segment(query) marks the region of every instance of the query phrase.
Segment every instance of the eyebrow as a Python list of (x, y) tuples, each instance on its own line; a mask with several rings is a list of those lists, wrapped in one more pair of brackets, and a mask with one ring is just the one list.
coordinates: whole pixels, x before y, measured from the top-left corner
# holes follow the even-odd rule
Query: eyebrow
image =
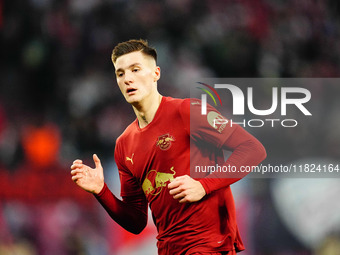
[[(142, 64), (138, 63), (134, 63), (132, 64), (125, 69), (130, 69), (130, 68), (135, 66), (139, 66)], [(116, 70), (116, 73), (124, 71), (124, 69), (120, 68)]]

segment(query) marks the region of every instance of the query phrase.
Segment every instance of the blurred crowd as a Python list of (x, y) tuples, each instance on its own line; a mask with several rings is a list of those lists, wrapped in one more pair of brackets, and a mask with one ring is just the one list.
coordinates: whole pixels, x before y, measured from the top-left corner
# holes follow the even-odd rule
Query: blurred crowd
[[(102, 213), (94, 199), (74, 185), (70, 179), (69, 167), (74, 159), (81, 158), (91, 164), (91, 155), (96, 152), (105, 164), (112, 165), (115, 141), (129, 123), (134, 120), (134, 113), (121, 95), (115, 81), (115, 76), (110, 57), (114, 45), (124, 40), (144, 38), (157, 49), (162, 76), (158, 86), (161, 94), (177, 97), (189, 97), (189, 87), (202, 77), (282, 77), (335, 78), (340, 76), (340, 4), (335, 0), (168, 0), (164, 1), (140, 0), (0, 0), (0, 229), (0, 254), (59, 254), (114, 254), (114, 245), (105, 239), (105, 222), (97, 216)], [(259, 131), (259, 138), (272, 154), (271, 160), (290, 160), (308, 156), (340, 158), (340, 137), (339, 133), (340, 121), (337, 116), (340, 105), (336, 100), (340, 94), (338, 89), (315, 85), (313, 89), (317, 95), (316, 122), (331, 123), (303, 129), (299, 134), (288, 131), (273, 139), (273, 134), (265, 130)], [(272, 218), (268, 226), (263, 220), (256, 224), (256, 231), (265, 233), (252, 239), (252, 249), (246, 254), (312, 254), (312, 250), (295, 240), (275, 214), (269, 193), (270, 180), (254, 180), (250, 189), (255, 207)], [(322, 108), (326, 102), (332, 102), (331, 109)], [(308, 146), (308, 151), (299, 148), (305, 141)], [(260, 93), (267, 93), (266, 88), (260, 87)], [(309, 139), (321, 135), (324, 139)], [(105, 168), (106, 172), (114, 170)], [(280, 229), (275, 235), (276, 227)]]

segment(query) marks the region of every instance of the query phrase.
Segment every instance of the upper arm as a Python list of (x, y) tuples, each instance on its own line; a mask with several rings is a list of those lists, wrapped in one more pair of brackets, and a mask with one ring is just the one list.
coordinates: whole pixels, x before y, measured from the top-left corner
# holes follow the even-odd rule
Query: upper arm
[(190, 136), (194, 141), (201, 140), (213, 145), (221, 149), (225, 142), (232, 134), (237, 127), (234, 125), (230, 125), (229, 120), (223, 116), (215, 108), (210, 105), (207, 105), (207, 114), (202, 116), (201, 111), (201, 101), (198, 99), (184, 100), (181, 107), (181, 116), (182, 120), (189, 131)]
[(136, 178), (126, 166), (125, 167), (123, 155), (120, 148), (118, 141), (115, 150), (115, 160), (118, 170), (120, 179), (121, 187), (121, 196), (124, 197), (142, 195), (144, 196), (144, 193), (142, 189), (140, 184)]

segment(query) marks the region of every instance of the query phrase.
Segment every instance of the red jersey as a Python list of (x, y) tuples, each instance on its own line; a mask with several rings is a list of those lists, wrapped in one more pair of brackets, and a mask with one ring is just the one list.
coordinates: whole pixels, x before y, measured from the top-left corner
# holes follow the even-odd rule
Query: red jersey
[[(232, 147), (236, 140), (231, 138), (239, 127), (224, 127), (217, 130), (209, 122), (206, 117), (199, 114), (194, 118), (196, 123), (190, 127), (190, 99), (176, 99), (164, 96), (152, 122), (144, 128), (139, 127), (137, 118), (132, 124), (131, 123), (117, 140), (115, 152), (115, 158), (119, 171), (121, 183), (121, 195), (125, 201), (133, 201), (142, 204), (145, 197), (151, 208), (153, 219), (158, 231), (157, 242), (159, 255), (188, 254), (196, 252), (208, 252), (229, 251), (235, 249), (239, 251), (244, 249), (236, 224), (235, 207), (231, 190), (229, 184), (235, 181), (205, 178), (199, 180), (205, 189), (207, 194), (202, 200), (192, 203), (180, 203), (169, 194), (168, 183), (176, 177), (184, 175), (190, 175), (190, 166), (209, 164), (209, 162), (224, 163), (223, 150), (229, 139)], [(96, 196), (108, 211), (113, 210), (108, 203), (112, 196), (105, 185), (104, 190)], [(192, 107), (199, 107), (195, 100)], [(252, 161), (247, 164), (259, 164)], [(208, 144), (202, 147), (202, 143)]]

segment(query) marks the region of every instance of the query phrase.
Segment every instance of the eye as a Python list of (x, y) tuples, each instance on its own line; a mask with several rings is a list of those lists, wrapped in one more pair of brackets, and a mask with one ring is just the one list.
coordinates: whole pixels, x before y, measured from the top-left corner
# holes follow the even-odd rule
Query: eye
[(122, 77), (123, 75), (123, 73), (119, 73), (118, 72), (117, 77)]
[(131, 71), (136, 72), (140, 70), (137, 68), (135, 68)]

